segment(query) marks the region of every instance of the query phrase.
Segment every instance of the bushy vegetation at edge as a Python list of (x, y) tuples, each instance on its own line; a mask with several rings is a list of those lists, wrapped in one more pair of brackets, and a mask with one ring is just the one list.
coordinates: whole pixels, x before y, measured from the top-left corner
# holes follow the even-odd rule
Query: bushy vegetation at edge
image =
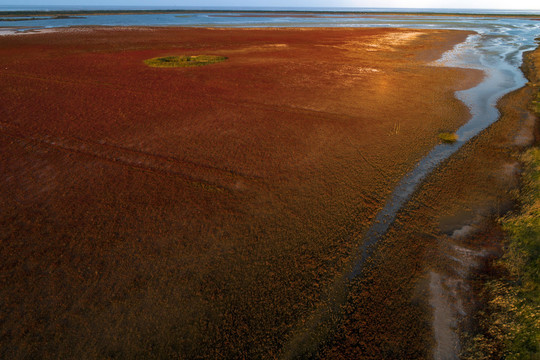
[(513, 359), (540, 359), (540, 193), (540, 148), (533, 147), (520, 156), (524, 167), (521, 192), (519, 198), (521, 208), (520, 212), (501, 219), (503, 228), (507, 234), (508, 242), (505, 253), (498, 263), (503, 276), (489, 281), (484, 288), (484, 295), (488, 302), (485, 309), (478, 314), (479, 331), (465, 348), (464, 359), (492, 359), (496, 358)]

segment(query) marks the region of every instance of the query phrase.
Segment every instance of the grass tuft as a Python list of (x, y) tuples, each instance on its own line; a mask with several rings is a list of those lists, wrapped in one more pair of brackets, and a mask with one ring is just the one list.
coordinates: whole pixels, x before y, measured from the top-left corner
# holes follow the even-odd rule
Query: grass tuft
[(228, 58), (223, 56), (207, 55), (197, 55), (193, 56), (173, 56), (159, 57), (148, 59), (143, 62), (150, 67), (163, 67), (167, 68), (172, 67), (181, 67), (202, 66), (225, 61)]
[(441, 140), (445, 143), (453, 143), (457, 141), (459, 137), (458, 136), (457, 134), (453, 133), (444, 132), (439, 134), (438, 136), (440, 140)]

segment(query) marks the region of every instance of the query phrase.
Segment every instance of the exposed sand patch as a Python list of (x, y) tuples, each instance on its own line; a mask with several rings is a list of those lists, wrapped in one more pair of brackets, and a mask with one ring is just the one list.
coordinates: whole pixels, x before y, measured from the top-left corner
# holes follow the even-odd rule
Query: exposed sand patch
[[(482, 250), (478, 251), (464, 246), (453, 241), (449, 237), (441, 240), (441, 249), (442, 265), (437, 271), (431, 270), (429, 274), (429, 286), (430, 296), (429, 301), (433, 311), (433, 318), (432, 322), (436, 344), (434, 355), (434, 360), (448, 360), (459, 359), (461, 345), (458, 330), (462, 321), (469, 315), (472, 301), (471, 288), (469, 281), (469, 276), (472, 270), (478, 266), (480, 259), (486, 256), (487, 252)], [(469, 224), (457, 230), (452, 237), (463, 237), (470, 233), (472, 228)]]
[(511, 177), (513, 177), (519, 173), (519, 164), (516, 160), (516, 162), (507, 163), (503, 164), (500, 171), (502, 175), (506, 178)]
[(153, 27), (120, 26), (111, 26), (106, 28), (90, 25), (89, 26), (67, 27), (43, 28), (34, 28), (12, 27), (0, 28), (0, 36), (23, 35), (41, 34), (58, 33), (83, 33), (104, 31), (129, 32), (137, 31), (140, 32), (153, 32), (157, 29)]
[(16, 33), (16, 31), (12, 29), (8, 28), (0, 28), (0, 36), (13, 35), (11, 34)]
[(444, 279), (441, 274), (434, 272), (430, 272), (429, 279), (430, 295), (430, 304), (433, 309), (433, 324), (436, 341), (436, 346), (434, 356), (434, 360), (458, 359), (459, 347), (459, 340), (454, 330), (455, 326), (454, 318), (451, 304), (447, 294), (444, 288)]
[(0, 36), (24, 35), (35, 34), (41, 34), (57, 32), (59, 30), (57, 29), (34, 29), (22, 30), (19, 28), (1, 28), (0, 31)]
[(473, 226), (469, 225), (464, 225), (464, 226), (454, 231), (451, 236), (452, 238), (457, 239), (464, 237), (468, 235), (472, 232), (473, 232), (475, 228)]
[(515, 145), (520, 146), (526, 146), (531, 145), (534, 141), (534, 130), (536, 118), (533, 114), (527, 111), (521, 127), (513, 139)]

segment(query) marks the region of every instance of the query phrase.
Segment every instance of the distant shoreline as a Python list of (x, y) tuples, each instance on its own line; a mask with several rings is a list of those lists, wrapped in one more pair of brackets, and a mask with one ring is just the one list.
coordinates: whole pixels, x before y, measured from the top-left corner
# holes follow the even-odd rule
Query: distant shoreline
[(57, 16), (100, 15), (133, 15), (156, 14), (196, 14), (205, 13), (209, 14), (230, 13), (249, 14), (296, 15), (319, 15), (323, 14), (334, 15), (359, 15), (363, 16), (376, 15), (401, 16), (440, 16), (480, 17), (520, 18), (540, 18), (540, 14), (517, 14), (503, 13), (499, 14), (487, 13), (433, 12), (419, 12), (373, 11), (354, 11), (308, 10), (227, 10), (177, 10), (172, 9), (168, 10), (53, 10), (47, 11), (43, 10), (27, 11), (29, 10), (13, 11), (0, 11), (0, 16), (10, 17), (33, 16)]

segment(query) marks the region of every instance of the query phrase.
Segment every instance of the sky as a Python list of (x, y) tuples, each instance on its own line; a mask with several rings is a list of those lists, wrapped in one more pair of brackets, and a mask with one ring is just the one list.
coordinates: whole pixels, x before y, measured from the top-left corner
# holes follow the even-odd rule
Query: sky
[(304, 0), (261, 0), (255, 1), (249, 0), (128, 0), (0, 0), (0, 6), (15, 5), (19, 6), (32, 5), (50, 5), (83, 6), (87, 5), (96, 6), (145, 6), (195, 7), (259, 7), (335, 7), (400, 8), (460, 8), (479, 9), (540, 10), (540, 0), (534, 0), (419, 0)]

